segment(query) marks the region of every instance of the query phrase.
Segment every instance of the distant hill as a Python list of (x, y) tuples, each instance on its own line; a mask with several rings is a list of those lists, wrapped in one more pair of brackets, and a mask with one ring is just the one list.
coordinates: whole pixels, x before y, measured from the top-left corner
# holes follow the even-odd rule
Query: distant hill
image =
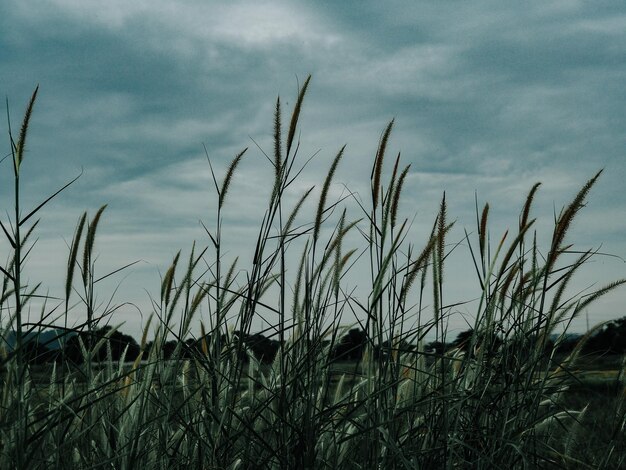
[[(64, 329), (51, 329), (38, 332), (25, 333), (23, 337), (25, 342), (29, 342), (34, 341), (50, 350), (58, 350), (62, 348), (64, 342), (77, 334), (76, 332), (63, 330)], [(17, 336), (15, 331), (9, 331), (4, 339), (2, 339), (2, 342), (9, 351), (13, 350), (15, 346)]]
[[(578, 333), (565, 333), (563, 336), (563, 340), (567, 342), (571, 341), (575, 341), (581, 338), (582, 338), (583, 335)], [(562, 334), (552, 334), (551, 333), (550, 338), (553, 342), (557, 340), (561, 335)]]

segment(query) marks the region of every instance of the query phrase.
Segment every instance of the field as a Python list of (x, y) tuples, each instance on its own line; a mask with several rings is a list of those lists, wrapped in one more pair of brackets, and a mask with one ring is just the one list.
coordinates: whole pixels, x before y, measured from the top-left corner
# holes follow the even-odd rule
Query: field
[[(2, 225), (13, 255), (2, 271), (4, 282), (1, 303), (4, 333), (17, 331), (15, 348), (3, 348), (0, 399), (0, 468), (433, 468), (614, 468), (626, 467), (624, 369), (620, 358), (603, 372), (596, 360), (580, 356), (586, 342), (602, 325), (592, 328), (567, 355), (556, 355), (549, 345), (553, 334), (602, 296), (624, 284), (624, 280), (611, 282), (584, 297), (570, 295), (567, 288), (574, 275), (595, 255), (593, 250), (574, 250), (566, 235), (601, 173), (592, 176), (557, 216), (549, 247), (537, 247), (531, 208), (540, 184), (531, 187), (519, 213), (519, 225), (493, 247), (489, 235), (489, 204), (477, 212), (476, 236), (465, 235), (481, 290), (472, 332), (460, 345), (440, 351), (427, 350), (424, 343), (428, 334), (445, 344), (447, 321), (454, 308), (445, 304), (445, 260), (452, 250), (446, 238), (452, 228), (444, 194), (438, 212), (429, 223), (430, 235), (419, 248), (407, 242), (408, 220), (401, 217), (402, 190), (410, 167), (385, 159), (393, 121), (383, 130), (372, 167), (370, 200), (357, 215), (348, 214), (339, 201), (329, 201), (329, 190), (344, 150), (338, 151), (317, 194), (311, 188), (288, 205), (285, 197), (302, 168), (298, 158), (298, 119), (310, 80), (301, 87), (288, 124), (284, 126), (280, 101), (275, 104), (273, 154), (269, 158), (275, 175), (252, 261), (244, 271), (235, 262), (223, 266), (222, 226), (229, 199), (238, 197), (232, 181), (245, 150), (235, 156), (222, 179), (213, 174), (217, 199), (215, 227), (207, 228), (210, 249), (191, 248), (186, 264), (179, 252), (164, 275), (152, 317), (140, 341), (141, 353), (132, 364), (112, 359), (109, 339), (116, 329), (96, 335), (104, 316), (95, 303), (95, 242), (105, 205), (92, 218), (80, 217), (63, 272), (67, 283), (60, 309), (80, 308), (85, 313), (79, 343), (82, 360), (79, 366), (65, 358), (43, 372), (28, 364), (25, 334), (46, 327), (52, 313), (44, 306), (39, 323), (26, 323), (24, 313), (39, 291), (23, 283), (23, 264), (37, 228), (33, 213), (23, 214), (20, 203), (20, 174), (29, 123), (37, 92), (29, 103), (19, 135), (11, 141), (15, 186), (13, 223)], [(250, 333), (258, 311), (272, 312), (279, 352), (271, 364), (261, 364), (233, 332)], [(353, 313), (368, 336), (361, 362), (336, 364), (331, 353), (349, 327), (340, 322), (346, 313)], [(356, 258), (367, 259), (372, 282), (366, 298), (355, 298), (345, 286)], [(188, 347), (196, 317), (201, 316), (197, 347)], [(358, 233), (363, 245), (355, 250), (345, 245), (351, 234)], [(178, 341), (169, 361), (164, 359), (165, 344), (174, 337)], [(318, 198), (313, 211), (300, 211), (315, 193)], [(99, 351), (108, 351), (108, 360), (94, 361)], [(285, 268), (291, 259), (298, 264), (295, 273)], [(79, 307), (72, 307), (79, 291)]]

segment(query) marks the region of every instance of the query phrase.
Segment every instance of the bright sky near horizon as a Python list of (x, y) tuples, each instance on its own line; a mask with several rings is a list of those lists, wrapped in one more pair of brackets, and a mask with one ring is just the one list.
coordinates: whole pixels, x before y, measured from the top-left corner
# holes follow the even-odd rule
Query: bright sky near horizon
[[(187, 256), (194, 239), (201, 248), (211, 243), (199, 222), (213, 226), (216, 201), (203, 143), (219, 176), (240, 149), (251, 147), (233, 182), (224, 220), (228, 256), (240, 255), (240, 268), (250, 267), (254, 240), (271, 189), (272, 169), (254, 142), (270, 153), (273, 107), (279, 94), (289, 115), (299, 86), (310, 72), (313, 76), (300, 121), (302, 161), (319, 151), (290, 196), (292, 202), (310, 185), (320, 186), (337, 149), (348, 144), (330, 195), (336, 200), (349, 188), (366, 199), (372, 160), (382, 131), (391, 118), (396, 118), (388, 155), (402, 151), (402, 162), (412, 164), (404, 192), (401, 216), (414, 219), (414, 245), (422, 247), (445, 190), (449, 217), (457, 221), (449, 242), (463, 242), (464, 230), (475, 231), (474, 197), (491, 204), (492, 242), (496, 243), (508, 227), (515, 228), (524, 198), (534, 182), (542, 181), (534, 212), (545, 250), (554, 215), (598, 169), (606, 169), (567, 239), (579, 250), (594, 248), (614, 256), (598, 256), (579, 274), (570, 294), (626, 276), (626, 5), (622, 2), (541, 1), (520, 3), (493, 1), (457, 2), (428, 1), (304, 2), (256, 1), (214, 2), (198, 1), (3, 0), (0, 4), (0, 92), (8, 98), (14, 132), (35, 85), (40, 84), (23, 165), (24, 205), (27, 211), (83, 170), (82, 178), (44, 208), (35, 249), (26, 263), (29, 283), (43, 282), (43, 292), (62, 299), (68, 247), (78, 218), (86, 209), (92, 217), (100, 206), (108, 203), (97, 238), (98, 270), (102, 275), (136, 260), (141, 262), (101, 284), (98, 298), (105, 303), (120, 282), (114, 302), (134, 304), (121, 307), (110, 321), (136, 337), (152, 310), (150, 299), (159, 297), (160, 278), (179, 249)], [(460, 243), (447, 263), (447, 304), (474, 299), (479, 295), (469, 249)], [(626, 288), (599, 300), (588, 312), (590, 324), (626, 315)], [(0, 163), (0, 193), (4, 223), (13, 206), (10, 158)], [(449, 323), (453, 331), (463, 330), (477, 303), (458, 306)], [(10, 152), (5, 118), (0, 123), (2, 157)], [(349, 286), (365, 288), (369, 277), (356, 273)], [(573, 332), (586, 329), (586, 317), (573, 323)], [(1, 242), (0, 258), (8, 258), (9, 245)], [(84, 315), (78, 306), (71, 321), (80, 321)]]

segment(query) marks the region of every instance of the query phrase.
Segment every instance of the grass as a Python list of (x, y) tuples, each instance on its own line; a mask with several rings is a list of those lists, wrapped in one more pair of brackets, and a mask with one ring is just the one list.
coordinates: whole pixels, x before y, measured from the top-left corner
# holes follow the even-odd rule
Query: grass
[[(460, 347), (437, 355), (423, 349), (424, 336), (433, 333), (444, 342), (450, 307), (446, 306), (445, 262), (450, 253), (446, 241), (453, 224), (449, 222), (445, 194), (421, 249), (407, 243), (408, 223), (398, 213), (408, 168), (395, 158), (389, 182), (382, 181), (393, 120), (383, 131), (372, 167), (370, 204), (353, 217), (337, 202), (329, 202), (329, 189), (344, 152), (340, 149), (330, 165), (312, 219), (305, 221), (301, 209), (315, 193), (306, 190), (294, 206), (287, 206), (285, 197), (305, 165), (299, 162), (298, 123), (310, 77), (300, 90), (284, 141), (281, 102), (276, 103), (274, 122), (274, 180), (250, 265), (241, 276), (238, 261), (223, 265), (222, 225), (228, 199), (237, 196), (233, 178), (246, 150), (236, 155), (222, 180), (211, 170), (217, 198), (215, 227), (205, 227), (211, 248), (200, 250), (193, 246), (186, 261), (179, 251), (162, 280), (159, 298), (153, 299), (154, 312), (141, 338), (142, 352), (131, 368), (111, 359), (95, 368), (91, 359), (108, 340), (95, 334), (98, 324), (111, 312), (95, 308), (94, 245), (106, 205), (91, 218), (84, 214), (79, 220), (69, 252), (65, 276), (64, 319), (77, 295), (86, 321), (76, 327), (90, 333), (81, 345), (85, 361), (79, 366), (64, 359), (54, 365), (47, 384), (32, 379), (32, 369), (23, 352), (23, 335), (47, 327), (58, 309), (44, 304), (39, 323), (27, 324), (21, 314), (40, 290), (22, 282), (23, 263), (37, 222), (32, 219), (56, 193), (24, 217), (20, 207), (20, 174), (29, 123), (37, 91), (30, 101), (17, 141), (10, 136), (15, 188), (13, 221), (1, 227), (13, 251), (2, 273), (4, 280), (0, 302), (4, 332), (17, 331), (17, 348), (3, 351), (0, 399), (0, 468), (572, 468), (617, 468), (624, 465), (624, 384), (616, 380), (615, 390), (573, 394), (576, 363), (586, 336), (566, 359), (554, 357), (546, 346), (551, 334), (582, 312), (590, 303), (626, 282), (613, 282), (585, 297), (567, 297), (567, 287), (574, 275), (595, 253), (588, 250), (573, 260), (566, 235), (601, 172), (591, 178), (557, 217), (551, 241), (545, 252), (537, 245), (531, 206), (540, 185), (533, 185), (521, 209), (518, 228), (490, 247), (488, 205), (477, 211), (477, 241), (466, 234), (480, 288), (473, 335)], [(347, 373), (337, 378), (332, 365), (332, 349), (346, 330), (340, 319), (355, 312), (369, 337), (356, 379)], [(273, 312), (280, 349), (272, 365), (263, 367), (232, 331), (248, 333), (261, 310)], [(367, 257), (372, 279), (367, 297), (355, 298), (344, 287), (360, 252)], [(201, 316), (201, 348), (188, 351), (192, 359), (181, 358), (195, 317)], [(171, 337), (179, 340), (173, 360), (163, 360), (163, 346)], [(345, 247), (347, 234), (359, 232), (364, 244), (359, 251)], [(146, 351), (148, 334), (155, 334), (155, 346)], [(293, 259), (298, 268), (294, 275), (285, 268)], [(418, 344), (417, 350), (404, 350), (406, 343)], [(375, 356), (376, 345), (385, 345)]]

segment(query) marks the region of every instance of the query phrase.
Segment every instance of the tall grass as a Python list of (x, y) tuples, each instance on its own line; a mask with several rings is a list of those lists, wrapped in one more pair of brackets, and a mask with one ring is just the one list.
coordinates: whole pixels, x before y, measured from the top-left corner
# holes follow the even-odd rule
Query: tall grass
[[(567, 389), (577, 378), (571, 373), (586, 337), (565, 361), (557, 361), (546, 343), (557, 327), (565, 327), (590, 304), (626, 281), (613, 282), (585, 297), (566, 297), (568, 282), (595, 253), (587, 251), (571, 262), (567, 232), (601, 173), (591, 178), (559, 214), (546, 255), (542, 255), (530, 216), (539, 185), (534, 185), (524, 203), (516, 232), (502, 237), (496, 246), (490, 246), (488, 205), (477, 211), (477, 241), (465, 232), (481, 292), (472, 334), (453, 350), (433, 352), (424, 348), (424, 336), (434, 333), (445, 344), (450, 307), (446, 306), (445, 263), (450, 251), (446, 238), (450, 231), (445, 194), (421, 250), (407, 241), (409, 222), (400, 218), (399, 206), (409, 167), (401, 167), (400, 154), (393, 160), (390, 181), (383, 182), (393, 121), (383, 130), (371, 169), (371, 205), (361, 204), (356, 218), (329, 199), (329, 189), (345, 152), (339, 149), (322, 184), (314, 216), (307, 222), (299, 211), (314, 194), (311, 187), (290, 207), (285, 196), (303, 168), (296, 134), (310, 76), (300, 90), (284, 141), (281, 102), (276, 103), (274, 125), (273, 186), (247, 271), (237, 276), (239, 256), (230, 266), (223, 265), (222, 226), (229, 199), (237, 197), (235, 174), (247, 150), (238, 153), (221, 179), (211, 170), (217, 198), (215, 226), (205, 227), (211, 249), (192, 248), (185, 264), (179, 251), (162, 279), (159, 298), (153, 299), (154, 312), (141, 338), (141, 353), (130, 369), (112, 358), (108, 337), (96, 335), (98, 322), (111, 311), (99, 311), (94, 302), (96, 285), (94, 248), (105, 205), (91, 218), (81, 215), (71, 243), (66, 272), (65, 319), (76, 294), (84, 314), (87, 341), (80, 343), (84, 360), (80, 366), (64, 358), (55, 364), (46, 383), (32, 378), (32, 367), (24, 354), (24, 334), (46, 327), (57, 309), (44, 304), (39, 323), (26, 324), (21, 313), (39, 289), (21, 281), (24, 260), (36, 222), (25, 225), (49, 199), (25, 217), (21, 216), (19, 171), (36, 90), (29, 104), (17, 142), (10, 136), (15, 182), (13, 222), (1, 226), (13, 252), (2, 272), (4, 279), (1, 301), (3, 338), (10, 329), (18, 332), (15, 349), (2, 348), (0, 406), (0, 468), (491, 468), (580, 467), (614, 468), (625, 463), (620, 448), (626, 407), (620, 398), (612, 416), (613, 430), (603, 452), (581, 460), (573, 449), (579, 445), (590, 406), (571, 407), (565, 399)], [(343, 314), (355, 314), (368, 336), (363, 359), (342, 375), (333, 364), (333, 349), (346, 328), (340, 324)], [(239, 338), (250, 331), (260, 310), (272, 311), (280, 347), (273, 364), (264, 367)], [(355, 299), (343, 286), (360, 251), (368, 257), (372, 283), (366, 298)], [(186, 342), (199, 315), (201, 326), (200, 349), (190, 348)], [(360, 250), (347, 248), (347, 234), (358, 231), (364, 242)], [(172, 360), (164, 360), (164, 345), (170, 338), (178, 339)], [(109, 360), (94, 368), (95, 353), (107, 347)], [(154, 347), (146, 349), (148, 335), (155, 335)], [(286, 270), (297, 259), (295, 274)]]

